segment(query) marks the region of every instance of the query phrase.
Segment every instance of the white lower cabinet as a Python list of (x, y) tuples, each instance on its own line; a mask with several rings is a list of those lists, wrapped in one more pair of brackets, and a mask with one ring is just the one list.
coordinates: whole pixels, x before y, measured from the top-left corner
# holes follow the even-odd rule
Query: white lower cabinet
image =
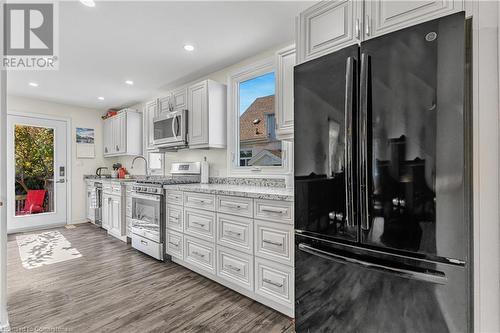
[(183, 243), (183, 239), (184, 237), (182, 233), (173, 231), (168, 229), (167, 228), (166, 237), (166, 253), (170, 255), (179, 259), (183, 260), (184, 256), (183, 257), (184, 250)]
[(255, 260), (255, 293), (258, 300), (268, 304), (267, 302), (271, 302), (274, 308), (292, 317), (294, 316), (293, 310), (294, 300), (294, 271), (293, 267), (276, 263), (276, 262), (256, 257)]
[(233, 284), (251, 291), (253, 291), (253, 277), (254, 259), (252, 255), (233, 250), (222, 246), (217, 246), (217, 275), (231, 284)]
[(194, 266), (211, 274), (215, 275), (216, 271), (215, 260), (215, 245), (211, 242), (209, 242), (186, 235), (184, 238), (184, 260)]
[(293, 288), (294, 278), (293, 217), (293, 202), (256, 199), (231, 196), (166, 190), (166, 253), (171, 256), (173, 261), (291, 317), (294, 316)]
[(126, 209), (123, 208), (126, 203), (125, 196), (126, 191), (124, 186), (119, 183), (108, 184), (103, 182), (102, 214), (102, 227), (111, 235), (125, 242), (127, 241), (127, 222)]

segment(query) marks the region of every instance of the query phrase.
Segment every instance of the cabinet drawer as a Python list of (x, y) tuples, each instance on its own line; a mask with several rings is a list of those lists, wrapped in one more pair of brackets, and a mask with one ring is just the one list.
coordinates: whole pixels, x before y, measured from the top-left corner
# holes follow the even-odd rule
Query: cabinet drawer
[(183, 258), (183, 235), (180, 233), (170, 230), (167, 229), (166, 234), (166, 253), (172, 256), (182, 260)]
[(257, 199), (254, 201), (255, 209), (254, 216), (255, 218), (268, 220), (276, 222), (288, 223), (293, 225), (293, 203), (291, 202), (270, 200)]
[(249, 198), (236, 197), (230, 196), (217, 196), (217, 211), (219, 212), (237, 215), (252, 218), (253, 216), (253, 199)]
[(183, 196), (182, 191), (171, 190), (167, 190), (166, 193), (166, 200), (167, 204), (175, 204), (182, 205), (183, 203)]
[(183, 231), (183, 210), (182, 206), (170, 205), (169, 203), (166, 208), (166, 224), (167, 228), (181, 232)]
[(214, 274), (216, 273), (215, 258), (215, 249), (214, 244), (209, 242), (205, 241), (192, 237), (186, 235), (184, 238), (184, 253), (185, 261), (207, 272)]
[(149, 255), (155, 258), (161, 258), (162, 248), (161, 244), (150, 240), (146, 238), (134, 234), (132, 238), (132, 246), (136, 249)]
[(213, 241), (215, 233), (215, 213), (206, 211), (189, 208), (184, 208), (184, 232), (187, 234), (205, 239), (209, 241)]
[(253, 291), (253, 255), (246, 254), (220, 246), (217, 246), (217, 275), (228, 282), (236, 284), (248, 290)]
[(251, 254), (253, 253), (253, 220), (251, 219), (219, 213), (217, 216), (217, 243), (224, 246)]
[(255, 257), (255, 293), (260, 296), (275, 303), (283, 305), (287, 307), (293, 307), (294, 297), (294, 283), (293, 268), (288, 266), (283, 265), (267, 260)]
[(203, 209), (214, 211), (215, 211), (215, 196), (210, 194), (195, 193), (189, 192), (184, 192), (184, 206), (189, 207)]
[(255, 230), (255, 255), (264, 258), (277, 261), (289, 265), (293, 265), (294, 252), (293, 235), (293, 227), (278, 223), (255, 220), (254, 226)]

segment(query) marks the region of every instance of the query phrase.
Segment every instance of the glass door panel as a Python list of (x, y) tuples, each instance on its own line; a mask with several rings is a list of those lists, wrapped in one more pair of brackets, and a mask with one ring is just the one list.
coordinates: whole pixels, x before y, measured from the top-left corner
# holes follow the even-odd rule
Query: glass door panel
[(54, 212), (54, 145), (54, 129), (43, 127), (16, 124), (14, 130), (15, 177), (14, 181), (15, 201), (15, 215), (19, 216)]

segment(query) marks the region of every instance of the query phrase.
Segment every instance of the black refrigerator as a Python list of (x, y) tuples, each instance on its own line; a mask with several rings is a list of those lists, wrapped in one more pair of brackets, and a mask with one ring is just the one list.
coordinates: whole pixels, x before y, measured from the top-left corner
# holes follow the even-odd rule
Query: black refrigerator
[(471, 215), (469, 120), (469, 91), (468, 22), (462, 12), (414, 26), (363, 42), (296, 66), (294, 71), (295, 255), (295, 319), (297, 332), (468, 332), (472, 328), (470, 263)]

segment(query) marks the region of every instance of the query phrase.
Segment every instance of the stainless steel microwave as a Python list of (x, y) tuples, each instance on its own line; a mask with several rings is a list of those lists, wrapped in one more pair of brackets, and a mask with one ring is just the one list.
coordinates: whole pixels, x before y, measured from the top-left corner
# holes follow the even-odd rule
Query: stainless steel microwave
[(159, 148), (179, 148), (187, 146), (187, 110), (179, 110), (181, 111), (167, 112), (153, 119), (153, 144)]

